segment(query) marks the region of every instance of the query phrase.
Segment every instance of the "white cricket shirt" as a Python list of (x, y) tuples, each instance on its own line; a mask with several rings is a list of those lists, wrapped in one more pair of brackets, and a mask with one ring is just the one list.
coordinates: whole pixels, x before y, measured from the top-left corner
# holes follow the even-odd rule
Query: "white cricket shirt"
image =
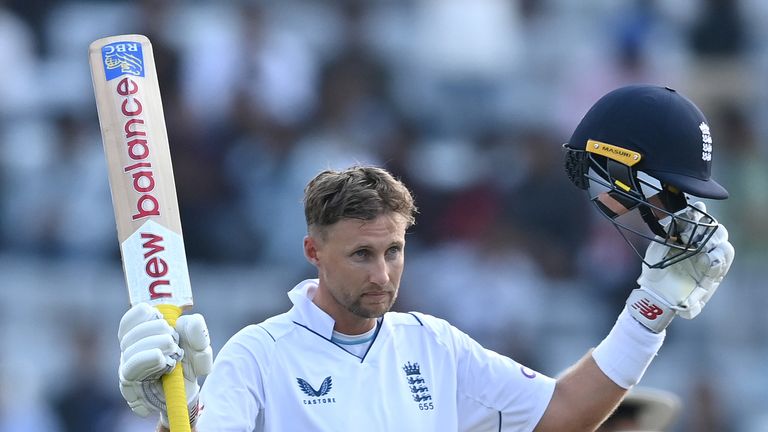
[(294, 306), (287, 312), (243, 329), (232, 337), (218, 353), (211, 373), (206, 380), (201, 391), (202, 412), (197, 424), (197, 432), (313, 431), (532, 431), (541, 418), (553, 394), (556, 380), (535, 372), (504, 356), (483, 348), (471, 338), (443, 320), (425, 314), (388, 312), (383, 317), (368, 352), (361, 359), (331, 341), (335, 321), (310, 301), (317, 287), (317, 280), (306, 280), (288, 293)]

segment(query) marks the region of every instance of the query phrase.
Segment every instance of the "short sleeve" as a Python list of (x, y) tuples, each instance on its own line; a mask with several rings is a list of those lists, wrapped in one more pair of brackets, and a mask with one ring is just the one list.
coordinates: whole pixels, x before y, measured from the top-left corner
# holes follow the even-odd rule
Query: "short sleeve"
[(250, 432), (261, 429), (259, 425), (263, 426), (263, 410), (265, 398), (263, 388), (262, 369), (253, 350), (255, 338), (245, 334), (238, 334), (225, 344), (217, 356), (211, 373), (202, 386), (200, 399), (201, 413), (196, 426), (197, 432)]
[(449, 336), (457, 359), (457, 401), (460, 430), (483, 431), (532, 431), (541, 419), (553, 395), (556, 380), (532, 370), (505, 356), (484, 348), (465, 333), (445, 322), (439, 331)]

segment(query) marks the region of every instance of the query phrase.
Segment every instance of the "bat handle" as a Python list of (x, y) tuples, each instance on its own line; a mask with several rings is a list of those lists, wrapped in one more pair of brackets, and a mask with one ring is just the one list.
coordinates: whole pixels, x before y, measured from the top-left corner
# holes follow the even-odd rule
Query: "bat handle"
[[(164, 393), (166, 397), (167, 413), (171, 432), (190, 432), (191, 430), (184, 381), (183, 372), (181, 362), (177, 362), (175, 368), (169, 373), (162, 376), (162, 382)], [(180, 307), (167, 304), (162, 304), (156, 306), (170, 325), (175, 328), (177, 318), (181, 316), (182, 310)]]

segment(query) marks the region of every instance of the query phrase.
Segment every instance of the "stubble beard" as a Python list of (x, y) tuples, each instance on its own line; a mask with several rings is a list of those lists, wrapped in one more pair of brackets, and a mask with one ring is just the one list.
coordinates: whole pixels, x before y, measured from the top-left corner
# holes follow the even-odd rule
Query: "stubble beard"
[(390, 299), (386, 306), (378, 305), (375, 309), (370, 307), (364, 306), (362, 303), (364, 297), (362, 295), (347, 305), (347, 310), (357, 316), (368, 319), (374, 318), (378, 318), (382, 316), (391, 309), (397, 297), (397, 293), (396, 291), (391, 294)]

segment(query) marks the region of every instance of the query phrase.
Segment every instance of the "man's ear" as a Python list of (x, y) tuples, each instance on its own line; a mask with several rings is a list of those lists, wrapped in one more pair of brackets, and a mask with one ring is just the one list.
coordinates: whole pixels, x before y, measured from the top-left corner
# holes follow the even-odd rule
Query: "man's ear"
[(318, 249), (317, 240), (310, 235), (304, 236), (303, 245), (304, 255), (309, 262), (314, 265), (317, 266), (319, 262), (318, 253)]

